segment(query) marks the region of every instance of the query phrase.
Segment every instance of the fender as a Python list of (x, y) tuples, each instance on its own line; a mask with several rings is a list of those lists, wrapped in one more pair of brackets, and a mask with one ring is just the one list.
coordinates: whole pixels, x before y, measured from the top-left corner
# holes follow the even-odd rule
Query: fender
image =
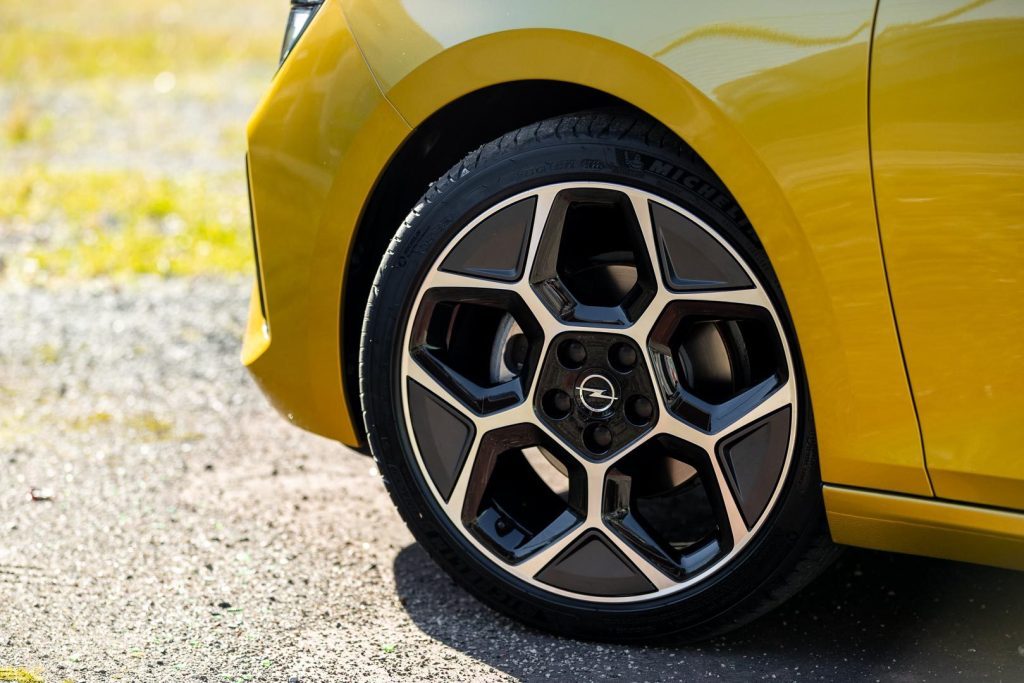
[[(835, 26), (836, 38), (779, 35), (771, 30), (721, 22), (686, 28), (683, 36), (648, 54), (600, 35), (554, 28), (524, 29), (471, 23), (447, 47), (424, 31), (397, 3), (366, 3), (353, 0), (345, 4), (350, 27), (387, 99), (413, 128), (449, 102), (481, 88), (516, 80), (545, 79), (584, 85), (618, 97), (664, 123), (699, 153), (735, 195), (766, 249), (783, 288), (794, 323), (811, 391), (824, 482), (932, 497), (925, 468), (918, 424), (894, 323), (874, 212), (867, 138), (867, 81), (870, 11), (866, 11), (867, 25)], [(772, 67), (716, 81), (710, 74), (727, 49), (746, 50)], [(678, 43), (706, 41), (708, 47), (689, 63), (674, 60)], [(671, 175), (673, 167), (660, 159), (636, 160)], [(737, 38), (723, 45), (702, 36), (717, 34)], [(491, 20), (490, 13), (467, 11), (468, 16)], [(529, 21), (542, 26), (548, 18), (534, 14)]]

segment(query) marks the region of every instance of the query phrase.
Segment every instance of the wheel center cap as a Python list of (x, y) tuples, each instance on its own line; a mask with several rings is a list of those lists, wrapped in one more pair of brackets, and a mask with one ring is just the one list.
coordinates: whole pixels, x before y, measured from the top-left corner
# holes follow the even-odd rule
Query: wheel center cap
[(614, 384), (606, 377), (599, 373), (592, 373), (585, 376), (577, 385), (577, 393), (580, 403), (593, 413), (601, 413), (610, 409), (618, 399)]

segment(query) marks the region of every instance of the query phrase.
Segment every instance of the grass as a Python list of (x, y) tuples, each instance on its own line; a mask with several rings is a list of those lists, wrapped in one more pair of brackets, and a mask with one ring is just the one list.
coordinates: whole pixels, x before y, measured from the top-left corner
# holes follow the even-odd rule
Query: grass
[(32, 107), (23, 100), (16, 100), (8, 111), (3, 122), (3, 137), (9, 145), (20, 145), (33, 143), (44, 139), (53, 127), (54, 123), (52, 116), (34, 111)]
[(83, 416), (78, 417), (70, 422), (70, 426), (77, 431), (90, 431), (103, 429), (118, 425), (136, 433), (144, 440), (153, 441), (162, 441), (176, 438), (182, 440), (193, 440), (199, 435), (187, 434), (183, 435), (175, 433), (174, 426), (171, 422), (161, 419), (149, 411), (117, 417), (106, 411), (100, 411)]
[(33, 672), (23, 668), (0, 667), (0, 681), (16, 683), (43, 683), (43, 679), (38, 676)]
[(74, 278), (110, 277), (123, 278), (144, 274), (175, 276), (251, 272), (252, 260), (245, 191), (237, 176), (214, 177), (197, 175), (175, 178), (152, 178), (126, 172), (108, 171), (53, 172), (37, 169), (22, 175), (0, 179), (9, 192), (0, 193), (0, 225), (22, 226), (57, 225), (45, 238), (35, 240), (13, 257), (9, 266), (14, 274), (33, 280), (41, 277)]
[(35, 352), (38, 359), (42, 362), (49, 365), (56, 364), (60, 358), (60, 351), (58, 347), (51, 343), (47, 343), (36, 347)]
[[(288, 3), (260, 4), (245, 0), (224, 0), (214, 6), (205, 0), (111, 0), (69, 3), (64, 0), (0, 1), (0, 101), (9, 105), (0, 110), (0, 274), (29, 282), (102, 277), (125, 279), (145, 274), (180, 276), (252, 273), (249, 221), (242, 163), (244, 120), (217, 123), (216, 153), (237, 162), (235, 173), (204, 170), (179, 175), (158, 166), (141, 174), (113, 131), (107, 139), (90, 138), (91, 130), (154, 129), (158, 142), (169, 149), (187, 149), (207, 138), (186, 126), (204, 126), (202, 120), (174, 125), (147, 123), (146, 115), (187, 108), (192, 101), (214, 102), (243, 90), (255, 99), (274, 71)], [(105, 128), (61, 108), (59, 94), (68, 89), (103, 110)], [(144, 111), (133, 110), (117, 96), (125, 87), (154, 89), (154, 98)], [(99, 168), (60, 164), (76, 157), (76, 145), (87, 145)], [(175, 89), (175, 98), (162, 97)]]
[(180, 0), (170, 3), (154, 0), (105, 0), (101, 2), (75, 3), (53, 0), (34, 0), (30, 2), (0, 2), (0, 81), (31, 83), (136, 76), (153, 76), (162, 71), (192, 72), (250, 61), (263, 62), (279, 46), (287, 4), (281, 4), (278, 12), (256, 11), (251, 2), (222, 2), (214, 6), (198, 0)]
[(182, 72), (197, 72), (216, 63), (253, 61), (267, 54), (267, 46), (247, 41), (240, 41), (232, 35), (223, 33), (165, 34), (152, 31), (130, 36), (82, 35), (44, 31), (15, 30), (5, 32), (0, 40), (0, 79), (9, 81), (68, 80), (154, 75), (163, 71)]

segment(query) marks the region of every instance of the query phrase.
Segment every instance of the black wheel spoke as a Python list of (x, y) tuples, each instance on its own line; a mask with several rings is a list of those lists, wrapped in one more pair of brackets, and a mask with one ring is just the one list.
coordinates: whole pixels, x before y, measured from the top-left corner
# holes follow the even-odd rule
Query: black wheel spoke
[(578, 188), (561, 190), (555, 197), (547, 218), (530, 279), (538, 295), (556, 317), (567, 323), (590, 324), (625, 327), (636, 321), (653, 298), (657, 287), (654, 271), (637, 216), (629, 196), (621, 191), (594, 187)]
[(485, 415), (523, 402), (538, 364), (544, 339), (543, 331), (525, 303), (516, 293), (497, 289), (451, 288), (442, 287), (428, 290), (423, 296), (413, 327), (409, 348), (411, 358), (446, 388), (449, 393), (476, 414)]

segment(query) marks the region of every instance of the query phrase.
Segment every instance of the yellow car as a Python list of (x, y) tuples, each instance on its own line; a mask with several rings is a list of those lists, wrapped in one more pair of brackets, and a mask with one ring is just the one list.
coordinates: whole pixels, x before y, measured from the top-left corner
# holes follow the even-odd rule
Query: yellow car
[(248, 126), (248, 169), (258, 272), (241, 356), (272, 403), (294, 424), (373, 454), (394, 502), (416, 538), (455, 580), (492, 607), (550, 631), (601, 639), (703, 638), (748, 622), (799, 590), (833, 558), (840, 543), (1024, 569), (1024, 67), (1024, 4), (1014, 0), (707, 2), (293, 0), (280, 68)]

